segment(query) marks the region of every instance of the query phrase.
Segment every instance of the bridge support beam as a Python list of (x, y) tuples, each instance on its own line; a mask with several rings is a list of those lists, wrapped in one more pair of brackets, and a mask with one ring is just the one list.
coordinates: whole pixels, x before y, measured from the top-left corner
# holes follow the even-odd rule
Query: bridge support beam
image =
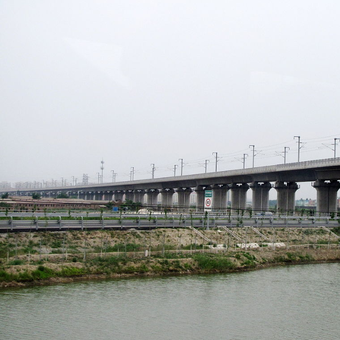
[(137, 203), (138, 202), (142, 203), (143, 205), (144, 201), (145, 190), (139, 189), (136, 190), (134, 190), (133, 201)]
[(157, 189), (150, 189), (146, 191), (147, 199), (147, 206), (150, 207), (156, 207), (157, 205), (157, 199), (159, 192), (159, 190)]
[(117, 201), (121, 201), (121, 202), (123, 201), (124, 191), (122, 190), (115, 190), (114, 193), (114, 200)]
[(204, 203), (205, 191), (203, 186), (198, 186), (194, 189), (196, 193), (196, 211), (199, 212), (203, 211), (204, 207)]
[(237, 183), (233, 183), (230, 188), (231, 192), (231, 206), (232, 210), (236, 211), (239, 210), (245, 210), (246, 208), (246, 194), (250, 186), (246, 183), (238, 184)]
[(337, 180), (327, 181), (321, 180), (317, 180), (313, 185), (317, 192), (317, 213), (322, 214), (326, 214), (333, 213), (337, 212), (337, 192), (340, 188), (340, 184)]
[(133, 201), (134, 197), (134, 191), (132, 190), (125, 190), (125, 201), (129, 200), (132, 201)]
[(105, 191), (104, 194), (104, 200), (111, 201), (113, 196), (113, 192), (111, 191)]
[(161, 191), (161, 195), (162, 207), (168, 207), (166, 208), (172, 207), (173, 203), (173, 199), (174, 189), (170, 188), (168, 189), (162, 189)]
[(250, 186), (252, 190), (252, 210), (255, 212), (263, 212), (268, 211), (269, 207), (269, 192), (272, 186), (269, 182), (254, 182), (250, 184)]
[(104, 192), (102, 191), (97, 191), (96, 196), (96, 200), (104, 200)]
[(223, 212), (225, 212), (227, 207), (227, 191), (229, 190), (229, 186), (227, 185), (214, 185), (212, 188), (213, 193), (212, 208), (215, 211), (219, 210)]
[(85, 199), (88, 200), (93, 200), (94, 198), (93, 199), (93, 195), (94, 197), (93, 192), (86, 192), (85, 195)]
[(187, 187), (188, 188), (177, 188), (176, 191), (178, 195), (178, 205), (179, 209), (187, 210), (190, 206), (190, 196), (192, 192), (192, 189)]
[(274, 188), (276, 189), (277, 193), (277, 211), (280, 213), (293, 213), (295, 208), (295, 192), (298, 190), (299, 186), (294, 182), (288, 182), (286, 183), (282, 181), (276, 181), (275, 184)]

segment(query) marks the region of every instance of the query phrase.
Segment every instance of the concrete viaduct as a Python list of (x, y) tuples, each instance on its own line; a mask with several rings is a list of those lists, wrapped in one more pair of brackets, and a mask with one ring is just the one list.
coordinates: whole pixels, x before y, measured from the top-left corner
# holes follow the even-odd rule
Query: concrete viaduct
[(225, 210), (227, 206), (227, 192), (231, 192), (231, 209), (237, 210), (246, 208), (246, 194), (250, 187), (252, 191), (253, 211), (267, 211), (269, 204), (269, 192), (273, 187), (277, 193), (277, 207), (280, 212), (293, 211), (295, 207), (295, 193), (299, 187), (298, 182), (312, 182), (317, 194), (317, 212), (322, 213), (337, 212), (337, 192), (340, 187), (340, 158), (335, 158), (251, 168), (239, 170), (220, 171), (211, 173), (159, 178), (147, 180), (141, 180), (67, 187), (58, 187), (38, 189), (13, 190), (8, 192), (19, 195), (30, 195), (34, 192), (38, 192), (44, 197), (55, 197), (61, 192), (87, 200), (120, 200), (129, 199), (136, 202), (143, 202), (146, 195), (145, 204), (149, 206), (157, 205), (159, 193), (161, 197), (161, 207), (172, 207), (174, 192), (178, 194), (178, 206), (184, 209), (189, 208), (190, 196), (195, 191), (197, 211), (203, 209), (204, 203), (204, 193), (206, 189), (213, 189), (213, 210)]

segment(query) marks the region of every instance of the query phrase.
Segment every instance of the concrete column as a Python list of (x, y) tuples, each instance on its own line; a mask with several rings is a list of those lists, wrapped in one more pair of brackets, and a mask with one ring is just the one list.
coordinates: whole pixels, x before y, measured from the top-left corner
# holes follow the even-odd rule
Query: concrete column
[(298, 185), (294, 182), (290, 182), (286, 183), (281, 181), (277, 181), (274, 186), (277, 192), (277, 210), (279, 213), (283, 213), (294, 212), (295, 208), (295, 192), (299, 189)]
[(121, 190), (115, 190), (114, 193), (114, 200), (117, 201), (123, 201), (124, 192)]
[(95, 199), (98, 200), (103, 200), (104, 192), (102, 191), (97, 191), (95, 194)]
[(212, 208), (214, 210), (220, 210), (225, 212), (227, 207), (227, 191), (229, 190), (229, 186), (227, 185), (214, 185), (212, 188), (213, 193)]
[(156, 207), (157, 205), (157, 199), (159, 192), (159, 190), (157, 189), (149, 189), (146, 191), (147, 199), (147, 206), (150, 207)]
[(132, 190), (125, 190), (125, 201), (128, 200), (129, 200), (133, 201), (134, 197), (134, 191)]
[(317, 192), (317, 213), (324, 214), (334, 213), (337, 212), (337, 192), (340, 187), (340, 183), (335, 180), (330, 181), (318, 180), (313, 185)]
[(81, 199), (85, 199), (85, 192), (81, 191), (79, 191), (78, 194), (78, 198)]
[(196, 210), (199, 211), (203, 211), (204, 207), (204, 203), (205, 191), (203, 186), (198, 186), (195, 188), (196, 194)]
[(93, 200), (94, 199), (93, 196), (93, 192), (86, 192), (85, 197), (86, 200)]
[(270, 190), (272, 186), (269, 182), (252, 182), (250, 186), (253, 192), (252, 193), (252, 210), (256, 212), (264, 212), (269, 210), (269, 190)]
[(144, 201), (145, 190), (139, 189), (135, 190), (134, 191), (133, 201), (137, 203), (138, 202), (142, 203), (143, 205)]
[(246, 208), (246, 194), (250, 186), (246, 183), (236, 184), (238, 183), (234, 183), (230, 186), (231, 194), (231, 206), (232, 210), (245, 210)]
[(192, 193), (192, 189), (190, 188), (177, 188), (176, 191), (178, 195), (178, 205), (179, 209), (187, 210), (190, 206), (190, 194)]
[(160, 193), (161, 193), (162, 207), (166, 207), (168, 208), (173, 206), (173, 199), (174, 189), (170, 188), (168, 189), (162, 189)]
[(110, 201), (112, 198), (112, 192), (108, 191), (104, 191), (103, 194), (103, 199), (107, 201)]

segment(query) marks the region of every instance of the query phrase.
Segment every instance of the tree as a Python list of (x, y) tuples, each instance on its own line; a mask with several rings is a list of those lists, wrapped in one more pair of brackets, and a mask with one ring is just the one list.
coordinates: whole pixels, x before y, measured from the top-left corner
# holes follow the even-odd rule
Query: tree
[(1, 197), (3, 199), (7, 199), (9, 197), (9, 193), (8, 192), (4, 193)]
[(41, 199), (41, 194), (39, 193), (32, 193), (32, 199)]
[(64, 192), (62, 192), (56, 196), (58, 197), (56, 198), (61, 198), (64, 199), (62, 198), (66, 199), (70, 197)]
[(131, 200), (127, 200), (121, 205), (121, 209), (126, 210), (137, 211), (142, 207), (142, 203), (140, 202), (134, 202)]

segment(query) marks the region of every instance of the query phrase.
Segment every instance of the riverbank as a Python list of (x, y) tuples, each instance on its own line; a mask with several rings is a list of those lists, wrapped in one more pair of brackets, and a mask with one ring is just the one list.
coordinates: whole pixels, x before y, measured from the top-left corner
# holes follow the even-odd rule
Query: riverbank
[[(338, 236), (332, 232), (322, 229), (269, 229), (254, 230), (247, 228), (235, 228), (232, 235), (224, 230), (195, 231), (188, 229), (175, 230), (161, 229), (150, 232), (128, 231), (59, 232), (7, 234), (0, 238), (0, 288), (22, 287), (80, 281), (85, 280), (148, 276), (181, 275), (224, 273), (259, 269), (271, 266), (340, 261), (340, 252)], [(267, 247), (269, 239), (274, 244), (280, 244), (282, 248)], [(260, 245), (258, 249), (251, 249), (246, 246), (256, 242)], [(244, 240), (245, 249), (240, 248), (240, 239)]]
[(172, 254), (168, 253), (161, 257), (137, 258), (129, 258), (124, 256), (110, 255), (103, 257), (94, 257), (84, 262), (70, 262), (56, 263), (45, 261), (22, 265), (13, 263), (0, 269), (0, 288), (17, 287), (24, 287), (82, 281), (88, 280), (151, 276), (182, 275), (228, 273), (261, 269), (275, 266), (333, 262), (340, 262), (340, 249), (304, 249), (288, 251), (284, 250), (266, 250), (260, 251), (235, 251), (220, 253)]

